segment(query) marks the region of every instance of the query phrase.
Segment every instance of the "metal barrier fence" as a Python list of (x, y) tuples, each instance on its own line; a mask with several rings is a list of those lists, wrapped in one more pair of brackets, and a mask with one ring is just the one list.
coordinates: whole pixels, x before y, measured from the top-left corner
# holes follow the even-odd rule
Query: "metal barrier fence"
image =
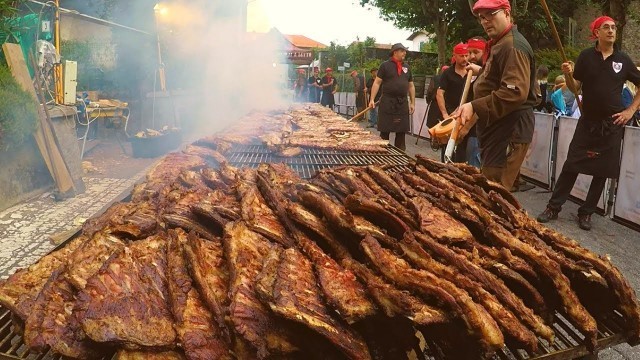
[[(555, 118), (552, 114), (535, 113), (536, 122), (533, 140), (522, 167), (521, 174), (529, 180), (548, 190), (553, 189), (555, 180), (559, 175), (566, 160), (569, 146), (577, 125), (578, 119), (566, 117)], [(626, 127), (624, 140), (622, 148), (621, 174), (617, 181), (608, 180), (598, 206), (600, 212), (627, 226), (640, 230), (640, 128)], [(580, 174), (571, 193), (572, 200), (580, 203), (584, 201), (593, 177)]]

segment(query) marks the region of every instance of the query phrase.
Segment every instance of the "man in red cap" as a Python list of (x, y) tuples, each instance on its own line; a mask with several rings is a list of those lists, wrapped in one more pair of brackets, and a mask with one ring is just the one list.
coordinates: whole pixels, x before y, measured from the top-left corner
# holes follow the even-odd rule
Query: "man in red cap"
[(334, 94), (335, 94), (338, 88), (337, 80), (333, 76), (333, 71), (331, 67), (327, 67), (325, 71), (325, 75), (321, 81), (322, 90), (321, 105), (327, 107), (333, 108), (335, 104)]
[(353, 81), (354, 85), (354, 91), (356, 94), (356, 105), (357, 113), (359, 113), (365, 109), (365, 84), (364, 77), (358, 74), (357, 70), (353, 70), (350, 75)]
[(469, 49), (469, 55), (468, 62), (476, 64), (482, 66), (486, 47), (486, 42), (483, 38), (479, 37), (473, 37), (467, 41), (467, 45)]
[(533, 137), (534, 123), (533, 107), (536, 101), (535, 86), (535, 64), (533, 50), (527, 41), (512, 23), (511, 8), (508, 0), (478, 0), (473, 7), (473, 11), (489, 38), (485, 55), (487, 59), (474, 84), (474, 99), (460, 108), (454, 115), (462, 117), (462, 124), (472, 120), (474, 113), (478, 116), (476, 130), (479, 142), (483, 174), (488, 178), (502, 184), (507, 190), (512, 188)]
[(631, 104), (625, 109), (621, 96), (624, 83), (628, 81), (640, 86), (640, 72), (627, 54), (616, 49), (615, 44), (617, 27), (614, 20), (606, 15), (594, 20), (591, 25), (592, 39), (596, 41), (595, 46), (582, 51), (575, 64), (575, 70), (571, 63), (562, 63), (562, 70), (568, 78), (572, 73), (578, 88), (582, 90), (583, 108), (568, 152), (567, 159), (557, 180), (554, 191), (545, 211), (538, 216), (537, 220), (544, 223), (557, 218), (562, 206), (567, 199), (579, 174), (594, 175), (584, 204), (578, 210), (578, 226), (585, 230), (591, 230), (591, 215), (595, 212), (607, 179), (619, 177), (621, 146), (625, 126), (632, 118), (635, 111), (640, 105), (640, 91), (636, 94)]
[[(415, 89), (412, 74), (407, 63), (403, 62), (407, 52), (407, 48), (401, 43), (393, 44), (390, 54), (391, 56), (389, 60), (382, 63), (379, 69), (371, 91), (370, 107), (375, 108), (375, 98), (381, 86), (383, 91), (379, 106), (378, 128), (382, 139), (388, 140), (391, 132), (395, 132), (395, 146), (403, 150), (406, 148), (405, 139), (405, 134), (410, 130), (410, 115), (412, 115), (415, 109)], [(410, 101), (406, 101), (409, 95)]]
[[(439, 82), (439, 86), (436, 96), (437, 104), (443, 119), (447, 119), (453, 111), (457, 109), (460, 103), (467, 76), (467, 71), (469, 52), (468, 46), (463, 43), (459, 43), (453, 49), (453, 66), (443, 72)], [(454, 155), (454, 162), (466, 162), (466, 154), (467, 136), (458, 143), (458, 149)], [(444, 161), (444, 147), (441, 150), (441, 160)], [(468, 95), (466, 101), (473, 97)]]

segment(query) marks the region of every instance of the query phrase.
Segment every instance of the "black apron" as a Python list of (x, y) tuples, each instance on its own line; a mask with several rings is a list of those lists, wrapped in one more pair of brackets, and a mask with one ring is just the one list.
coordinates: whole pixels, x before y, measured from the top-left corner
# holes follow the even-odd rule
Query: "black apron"
[(396, 97), (385, 94), (383, 94), (380, 100), (378, 118), (377, 130), (381, 132), (393, 132), (397, 133), (404, 132), (404, 133), (409, 132), (410, 128), (409, 113), (409, 104), (407, 96)]
[(620, 170), (621, 150), (622, 141), (624, 134), (624, 127), (614, 125), (610, 118), (587, 118), (583, 115), (579, 120), (573, 138), (569, 147), (567, 158), (562, 171), (611, 178), (618, 178)]

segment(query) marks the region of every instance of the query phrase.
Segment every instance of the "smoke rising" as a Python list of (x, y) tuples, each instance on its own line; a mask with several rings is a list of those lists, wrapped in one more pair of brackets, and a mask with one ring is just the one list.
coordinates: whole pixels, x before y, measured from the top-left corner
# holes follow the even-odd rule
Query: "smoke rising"
[[(183, 79), (188, 78), (193, 80), (182, 86), (196, 90), (199, 101), (197, 106), (196, 117), (190, 124), (198, 136), (214, 133), (234, 124), (242, 115), (254, 110), (270, 110), (287, 106), (288, 102), (283, 91), (287, 85), (287, 67), (284, 63), (283, 41), (274, 33), (264, 34), (246, 33), (246, 4), (242, 5), (242, 1), (217, 1), (204, 6), (190, 3), (168, 4), (164, 15), (158, 16), (159, 26), (170, 34), (165, 47), (167, 52), (171, 54), (172, 61), (196, 65), (182, 70), (180, 75)], [(178, 66), (167, 66), (169, 72)]]

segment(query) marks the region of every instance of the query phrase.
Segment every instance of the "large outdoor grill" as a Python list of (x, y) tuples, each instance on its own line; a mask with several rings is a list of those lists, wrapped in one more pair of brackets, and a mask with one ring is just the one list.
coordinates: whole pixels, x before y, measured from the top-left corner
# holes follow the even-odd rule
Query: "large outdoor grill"
[[(556, 360), (567, 360), (586, 355), (588, 352), (582, 342), (583, 335), (578, 332), (568, 320), (560, 314), (556, 313), (553, 327), (556, 334), (556, 342), (551, 346), (544, 340), (539, 340), (539, 354), (529, 354), (522, 350), (510, 349), (506, 347), (493, 357), (497, 360), (518, 360), (533, 359)], [(31, 360), (64, 360), (62, 356), (49, 353), (34, 353), (23, 343), (22, 338), (12, 321), (11, 312), (0, 306), (0, 360), (26, 359)], [(598, 348), (602, 349), (623, 342), (624, 338), (622, 331), (623, 318), (619, 313), (615, 312), (599, 319)], [(424, 352), (425, 358), (432, 360), (441, 360), (429, 346), (434, 346), (427, 343), (427, 347)], [(114, 356), (108, 356), (103, 359), (110, 359)]]
[[(384, 170), (388, 173), (405, 172), (417, 176), (420, 172), (420, 168), (427, 173), (427, 163), (432, 161), (419, 156), (414, 159), (401, 150), (390, 145), (380, 145), (365, 147), (372, 151), (354, 150), (358, 147), (348, 146), (354, 143), (340, 143), (344, 146), (338, 146), (332, 148), (324, 143), (319, 144), (323, 147), (302, 146), (298, 148), (299, 145), (290, 147), (284, 146), (275, 146), (267, 141), (262, 141), (255, 137), (250, 140), (243, 140), (242, 143), (222, 139), (221, 143), (203, 141), (201, 144), (193, 143), (197, 146), (187, 146), (183, 153), (175, 154), (171, 154), (166, 157), (148, 175), (146, 182), (142, 183), (137, 193), (138, 199), (133, 191), (128, 204), (119, 204), (122, 205), (140, 206), (145, 204), (150, 206), (151, 202), (145, 202), (145, 197), (140, 195), (150, 192), (156, 194), (163, 193), (157, 189), (163, 188), (164, 189), (168, 188), (168, 184), (173, 184), (178, 178), (184, 188), (180, 197), (173, 193), (161, 195), (165, 197), (164, 201), (169, 201), (171, 204), (176, 205), (175, 209), (162, 207), (159, 210), (152, 207), (146, 207), (142, 206), (142, 210), (153, 212), (153, 218), (162, 213), (167, 224), (178, 221), (170, 226), (180, 228), (190, 224), (186, 221), (192, 221), (192, 224), (199, 224), (198, 220), (192, 220), (184, 216), (180, 215), (186, 203), (189, 208), (195, 202), (200, 203), (222, 204), (229, 201), (222, 193), (215, 195), (220, 197), (205, 199), (202, 202), (196, 197), (201, 195), (196, 192), (191, 192), (190, 188), (197, 189), (198, 186), (202, 186), (208, 191), (219, 185), (211, 185), (205, 182), (209, 181), (215, 184), (223, 178), (232, 179), (236, 179), (231, 183), (225, 183), (230, 188), (237, 189), (237, 194), (241, 194), (243, 200), (247, 200), (247, 205), (253, 212), (247, 218), (252, 221), (258, 219), (269, 219), (269, 216), (275, 216), (275, 221), (278, 222), (278, 215), (270, 215), (262, 211), (270, 206), (278, 208), (282, 212), (296, 210), (291, 214), (298, 214), (304, 212), (305, 207), (302, 201), (311, 202), (315, 201), (323, 204), (323, 206), (329, 206), (332, 201), (328, 201), (322, 203), (324, 197), (303, 193), (300, 197), (301, 201), (296, 202), (300, 208), (288, 208), (284, 210), (284, 206), (278, 203), (277, 198), (273, 195), (280, 191), (285, 192), (285, 185), (280, 190), (276, 179), (280, 173), (288, 173), (283, 165), (262, 166), (257, 172), (263, 171), (262, 176), (256, 178), (256, 184), (251, 185), (249, 181), (245, 181), (241, 180), (240, 172), (223, 165), (225, 161), (233, 167), (258, 168), (262, 164), (284, 164), (296, 172), (301, 179), (312, 179), (320, 170), (333, 168), (335, 170), (329, 171), (325, 178), (339, 177), (339, 172), (347, 172), (358, 173), (359, 171), (368, 172), (371, 176), (371, 181), (379, 185), (384, 182), (384, 178), (389, 178), (384, 174)], [(543, 334), (538, 336), (533, 333), (528, 337), (529, 343), (517, 342), (517, 335), (511, 343), (505, 336), (506, 341), (502, 340), (493, 348), (491, 353), (501, 346), (506, 345), (495, 353), (492, 360), (519, 360), (540, 359), (567, 360), (574, 359), (589, 354), (586, 343), (593, 345), (595, 339), (595, 349), (600, 350), (629, 340), (634, 336), (629, 332), (629, 328), (634, 329), (629, 323), (633, 323), (635, 312), (631, 312), (623, 306), (619, 307), (622, 310), (603, 310), (611, 307), (599, 307), (591, 315), (597, 323), (597, 332), (593, 331), (594, 327), (586, 328), (580, 322), (580, 318), (576, 318), (575, 314), (571, 317), (558, 312), (553, 312), (553, 322), (550, 324), (545, 321), (546, 330)], [(459, 357), (452, 355), (446, 358), (444, 354), (450, 353), (451, 348), (466, 350), (468, 348), (461, 348), (466, 340), (463, 334), (458, 334), (458, 329), (461, 331), (467, 331), (463, 327), (458, 328), (458, 324), (452, 322), (444, 324), (436, 322), (432, 323), (424, 322), (420, 323), (416, 322), (411, 325), (416, 327), (407, 328), (409, 332), (395, 332), (389, 333), (386, 326), (378, 326), (370, 324), (386, 324), (373, 317), (362, 317), (349, 322), (349, 325), (358, 324), (361, 331), (363, 326), (368, 326), (385, 336), (399, 336), (395, 339), (402, 343), (400, 336), (409, 338), (415, 331), (417, 337), (422, 339), (419, 346), (417, 341), (409, 345), (409, 348), (405, 343), (400, 354), (404, 354), (404, 351), (413, 346), (414, 354), (408, 353), (407, 358), (412, 359), (447, 360), (456, 359)], [(22, 337), (22, 324), (14, 322), (14, 316), (7, 308), (0, 307), (0, 360), (9, 359), (52, 360), (61, 360), (65, 358), (50, 351), (43, 353), (39, 353), (31, 350), (26, 346)], [(472, 183), (476, 180), (470, 177), (462, 178), (458, 178), (450, 174), (443, 174), (442, 181), (438, 182), (438, 189), (449, 191), (453, 188), (458, 187), (464, 188), (464, 186), (456, 185), (456, 181), (466, 181)], [(299, 294), (315, 294), (319, 296), (308, 301), (310, 305), (319, 304), (315, 300), (321, 301), (320, 295), (324, 289), (314, 288), (318, 279), (313, 274), (311, 280), (299, 282), (305, 285)], [(234, 230), (227, 233), (225, 229), (223, 233), (231, 236), (224, 241), (236, 241), (235, 244), (242, 244), (247, 243), (253, 246), (264, 246), (249, 237), (245, 236), (253, 230), (241, 233), (242, 237), (234, 235)], [(374, 252), (370, 246), (368, 251), (373, 251), (366, 255), (372, 263), (376, 263), (376, 256), (393, 260), (394, 254), (390, 252), (384, 252), (381, 245), (380, 251)], [(369, 205), (365, 204), (365, 196), (377, 197), (371, 194), (374, 187), (370, 187), (369, 192), (364, 192), (358, 196), (356, 192), (353, 192), (353, 199), (359, 202), (357, 206), (369, 206), (369, 209), (377, 210), (372, 206), (378, 204)], [(455, 206), (455, 203), (443, 197), (439, 197), (434, 199), (428, 198), (419, 198), (415, 198), (430, 202), (432, 205), (437, 203), (443, 206)], [(340, 184), (330, 181), (323, 184), (323, 176), (319, 176), (315, 181), (319, 182), (313, 185), (323, 189), (331, 188), (336, 185), (339, 189)], [(433, 226), (444, 229), (454, 229), (465, 228), (461, 222), (458, 228), (455, 222), (450, 222), (456, 219), (451, 216), (451, 221), (447, 223), (441, 223), (442, 226)], [(401, 272), (400, 275), (389, 275), (389, 282), (396, 282), (400, 282), (399, 278), (411, 275), (421, 275), (421, 273), (407, 272)], [(301, 181), (296, 176), (289, 173), (281, 178), (282, 184), (292, 184), (292, 182)], [(132, 219), (140, 219), (144, 225), (146, 211), (142, 211), (139, 213), (135, 211), (130, 214)], [(318, 217), (317, 223), (309, 222), (303, 223), (313, 227), (308, 230), (317, 229), (314, 224), (320, 224), (319, 226), (330, 224), (326, 219), (322, 219)], [(443, 217), (449, 216), (450, 212), (463, 212), (465, 208), (454, 208), (450, 211), (445, 211), (441, 209), (441, 215), (436, 215)], [(330, 318), (328, 311), (325, 318), (322, 312), (325, 308), (323, 304), (322, 307), (317, 306), (313, 309), (320, 309), (317, 313), (318, 319), (323, 319)], [(350, 337), (349, 333), (342, 330), (340, 323), (335, 327), (330, 328), (335, 329), (336, 333)], [(346, 288), (349, 286), (344, 278), (327, 276), (326, 278), (339, 279), (340, 285)], [(246, 224), (250, 220), (234, 218), (226, 221), (241, 224)], [(296, 150), (295, 156), (283, 156), (279, 151), (292, 150)], [(445, 261), (439, 260), (442, 261), (441, 267), (450, 266), (444, 269), (455, 269), (449, 260)], [(286, 281), (292, 278), (289, 273), (285, 273), (281, 276), (283, 284), (287, 285)], [(523, 344), (536, 344), (537, 341), (537, 350), (535, 353), (529, 352), (520, 348), (534, 349), (535, 346), (521, 345)], [(394, 315), (388, 315), (390, 319), (396, 319), (405, 316), (409, 316), (404, 313), (397, 313)], [(212, 218), (213, 220), (222, 221), (222, 216), (229, 216), (229, 213), (218, 213), (218, 218)], [(434, 177), (441, 175), (434, 175), (442, 164), (438, 164), (432, 175), (423, 175), (427, 178)], [(112, 353), (101, 359), (95, 360), (106, 360), (115, 359), (116, 355)], [(352, 352), (344, 352), (345, 358), (359, 358), (356, 356), (349, 356), (355, 354)], [(495, 283), (486, 284), (477, 284), (478, 289), (483, 289), (487, 286), (495, 285)], [(279, 255), (278, 272), (284, 262), (283, 257)], [(323, 261), (332, 256), (327, 255), (327, 258), (320, 258), (319, 264), (329, 264), (329, 262)], [(264, 238), (264, 243), (270, 242), (274, 244), (278, 239), (268, 239)], [(375, 241), (369, 236), (370, 240), (365, 239), (361, 242), (369, 244)], [(346, 166), (359, 166), (364, 167), (357, 169), (353, 169), (343, 168)], [(48, 344), (54, 347), (58, 346), (58, 340), (56, 337), (55, 341)], [(406, 290), (399, 296), (411, 296), (411, 293)], [(176, 237), (174, 230), (169, 230), (169, 237)], [(437, 269), (437, 263), (433, 262), (423, 266), (432, 266)], [(375, 264), (380, 268), (387, 266), (385, 262)], [(337, 202), (342, 206), (345, 206), (346, 201), (342, 199)], [(550, 344), (546, 339), (553, 338), (555, 338), (554, 344)], [(411, 216), (423, 219), (418, 214), (407, 213)], [(445, 289), (447, 285), (434, 279), (439, 286), (443, 284)], [(478, 182), (474, 185), (479, 188), (485, 185)], [(484, 223), (479, 226), (472, 222), (471, 226), (477, 226), (474, 228), (479, 229)], [(293, 266), (297, 264), (293, 262), (288, 262), (286, 266)], [(230, 214), (237, 209), (229, 206)], [(266, 199), (270, 193), (271, 197), (270, 200), (261, 199), (263, 195)], [(408, 247), (406, 253), (410, 253), (414, 248)], [(393, 358), (401, 357), (398, 353), (394, 353)], [(341, 217), (342, 212), (336, 217), (328, 216), (333, 219)], [(493, 192), (494, 187), (491, 190), (481, 189), (482, 191)], [(498, 197), (507, 202), (501, 195), (496, 193)], [(202, 169), (205, 163), (210, 169)], [(244, 175), (255, 173), (250, 171), (246, 171)], [(393, 293), (395, 284), (389, 287)], [(586, 329), (583, 335), (578, 329)], [(196, 232), (200, 229), (207, 231), (203, 228), (198, 228), (194, 228)], [(301, 305), (300, 309), (304, 310), (306, 305)], [(622, 315), (632, 313), (628, 318)], [(357, 226), (354, 221), (351, 225), (347, 224), (349, 226)], [(352, 187), (358, 186), (354, 180)], [(503, 204), (508, 209), (510, 209), (509, 204)], [(147, 229), (146, 224), (139, 229)], [(354, 295), (349, 298), (359, 300)], [(139, 241), (142, 237), (133, 236)], [(169, 225), (163, 225), (167, 230), (169, 229)], [(293, 253), (299, 251), (292, 247)], [(454, 224), (449, 227), (442, 224)], [(354, 332), (359, 327), (354, 326), (353, 328)], [(290, 215), (289, 220), (293, 219), (294, 215)], [(260, 226), (264, 226), (262, 223), (253, 225)], [(65, 247), (68, 242), (58, 247)], [(398, 288), (403, 289), (402, 285), (398, 284)], [(486, 313), (489, 318), (494, 315)], [(184, 341), (181, 346), (186, 349)], [(264, 265), (261, 261), (260, 266), (266, 265), (266, 259)], [(397, 218), (401, 223), (405, 220)], [(464, 291), (456, 293), (464, 295)], [(137, 327), (133, 326), (127, 329), (134, 329)], [(205, 170), (211, 170), (214, 174), (208, 172)], [(237, 207), (241, 205), (238, 199)], [(198, 263), (191, 258), (192, 263)], [(301, 266), (296, 269), (306, 269)], [(418, 317), (408, 317), (412, 320)], [(470, 350), (475, 348), (470, 344)], [(426, 217), (426, 221), (433, 221)], [(294, 221), (301, 221), (299, 217)], [(476, 235), (469, 232), (469, 236)], [(282, 317), (286, 319), (292, 320), (292, 318)], [(448, 277), (446, 273), (441, 276)], [(203, 207), (200, 211), (204, 210), (208, 210)], [(199, 159), (196, 161), (191, 159), (195, 158)], [(374, 166), (363, 168), (373, 164)], [(269, 173), (273, 179), (269, 179)], [(368, 186), (363, 182), (362, 186)], [(107, 222), (100, 226), (106, 226)], [(318, 252), (323, 253), (322, 248)], [(231, 266), (231, 260), (227, 260)], [(311, 269), (306, 273), (312, 273)], [(574, 323), (569, 319), (575, 319)], [(278, 214), (282, 217), (287, 215)], [(367, 281), (371, 278), (366, 276)], [(153, 332), (158, 330), (154, 327)], [(225, 293), (230, 290), (226, 288)], [(193, 179), (200, 179), (200, 182)], [(536, 259), (535, 263), (540, 264)], [(181, 165), (185, 167), (181, 170)], [(378, 176), (378, 180), (373, 178)], [(416, 203), (416, 208), (420, 203)], [(399, 203), (398, 207), (403, 207)], [(262, 240), (263, 235), (259, 235)], [(440, 274), (444, 274), (441, 269)], [(299, 272), (304, 275), (304, 271)], [(211, 274), (207, 272), (207, 277)], [(635, 293), (631, 296), (635, 298)], [(550, 336), (553, 331), (554, 336)], [(456, 336), (451, 336), (454, 332)], [(509, 345), (511, 344), (520, 344), (520, 345)], [(469, 201), (473, 202), (472, 197)], [(220, 224), (225, 225), (224, 221)], [(470, 187), (474, 184), (468, 184)], [(273, 205), (271, 201), (277, 204)], [(110, 218), (111, 215), (105, 215)], [(464, 236), (459, 238), (463, 240)], [(399, 248), (404, 251), (405, 248)], [(184, 198), (185, 202), (181, 203)], [(445, 175), (449, 175), (448, 179)], [(166, 180), (170, 178), (174, 180)], [(333, 272), (329, 274), (337, 274)], [(346, 293), (353, 294), (348, 291)], [(330, 309), (327, 305), (326, 309)], [(553, 307), (557, 309), (561, 307)], [(372, 341), (376, 341), (375, 337)], [(234, 205), (236, 200), (233, 200)], [(156, 230), (153, 230), (154, 235)], [(295, 290), (298, 288), (291, 288)]]
[(256, 168), (263, 163), (284, 163), (297, 172), (302, 179), (311, 179), (319, 170), (346, 165), (357, 165), (361, 166), (372, 165), (383, 166), (392, 172), (407, 169), (413, 159), (399, 149), (390, 145), (385, 148), (385, 152), (330, 150), (314, 148), (304, 148), (299, 156), (291, 157), (283, 157), (270, 150), (264, 145), (235, 145), (225, 154), (231, 165), (238, 167), (247, 167)]

